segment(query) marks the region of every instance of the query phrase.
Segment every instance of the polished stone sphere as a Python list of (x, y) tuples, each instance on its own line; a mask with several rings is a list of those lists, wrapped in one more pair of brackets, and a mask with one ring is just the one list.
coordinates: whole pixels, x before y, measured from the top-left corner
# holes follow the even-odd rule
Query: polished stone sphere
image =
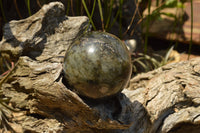
[(69, 46), (64, 59), (64, 63), (63, 67), (64, 71), (64, 75), (67, 82), (71, 89), (80, 95), (91, 98), (96, 99), (112, 96), (122, 91), (127, 84), (130, 78), (132, 70), (131, 63), (131, 59), (127, 48), (123, 42), (115, 36), (111, 34), (104, 32), (91, 32), (85, 34), (76, 40), (75, 40), (73, 44)]

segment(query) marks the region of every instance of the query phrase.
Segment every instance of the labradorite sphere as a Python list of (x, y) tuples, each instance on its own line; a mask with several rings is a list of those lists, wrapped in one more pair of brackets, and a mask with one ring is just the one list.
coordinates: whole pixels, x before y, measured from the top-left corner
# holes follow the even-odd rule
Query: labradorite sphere
[(127, 84), (131, 75), (132, 68), (131, 65), (131, 59), (127, 48), (125, 44), (119, 39), (115, 36), (111, 34), (104, 32), (91, 32), (85, 34), (76, 40), (75, 40), (73, 44), (69, 46), (64, 59), (64, 67), (63, 65), (65, 79), (66, 79), (68, 84), (74, 91), (80, 95), (91, 98), (95, 99), (108, 97), (116, 94), (122, 91)]

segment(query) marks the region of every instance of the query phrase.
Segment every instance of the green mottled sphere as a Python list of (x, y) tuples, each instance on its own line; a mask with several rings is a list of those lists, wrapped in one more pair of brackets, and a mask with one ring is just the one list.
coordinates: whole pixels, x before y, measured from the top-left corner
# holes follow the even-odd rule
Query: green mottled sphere
[(131, 65), (131, 59), (127, 48), (123, 42), (115, 36), (105, 32), (91, 32), (82, 36), (78, 39), (71, 45), (69, 47), (66, 53), (64, 60), (64, 66), (63, 66), (65, 78), (67, 82), (72, 89), (73, 90), (80, 95), (95, 99), (97, 99), (112, 96), (122, 91), (127, 84), (131, 75), (132, 68)]

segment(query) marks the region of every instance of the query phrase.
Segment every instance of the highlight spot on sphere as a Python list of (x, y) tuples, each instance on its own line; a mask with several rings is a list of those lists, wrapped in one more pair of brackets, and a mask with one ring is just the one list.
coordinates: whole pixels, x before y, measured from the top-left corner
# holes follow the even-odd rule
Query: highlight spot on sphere
[(64, 59), (64, 66), (63, 64), (64, 75), (67, 82), (72, 89), (73, 90), (80, 95), (95, 99), (107, 97), (115, 95), (123, 90), (123, 89), (127, 84), (130, 78), (132, 70), (131, 63), (131, 59), (127, 48), (123, 42), (115, 36), (111, 34), (104, 32), (92, 32), (85, 34), (76, 40), (73, 44), (69, 46)]

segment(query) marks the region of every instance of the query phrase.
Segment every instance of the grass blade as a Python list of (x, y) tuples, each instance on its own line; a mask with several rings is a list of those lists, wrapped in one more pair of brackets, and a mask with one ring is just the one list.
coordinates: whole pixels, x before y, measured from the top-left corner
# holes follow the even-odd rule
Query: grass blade
[(91, 19), (93, 16), (96, 4), (96, 0), (94, 0), (93, 6), (91, 14)]
[(30, 17), (32, 15), (30, 7), (30, 0), (26, 0), (28, 11)]
[(113, 4), (114, 4), (114, 0), (112, 0), (109, 2), (111, 3), (110, 6), (109, 10), (110, 8), (108, 15), (108, 20), (107, 18), (105, 29), (109, 29), (108, 28), (110, 21), (110, 19), (112, 14)]
[(67, 4), (66, 15), (67, 16), (68, 16), (70, 8), (70, 1), (68, 0)]
[(87, 14), (89, 18), (89, 20), (92, 25), (94, 30), (96, 30), (96, 28), (94, 24), (91, 16), (86, 5), (85, 1), (83, 0), (82, 1), (82, 3)]
[(147, 71), (148, 69), (148, 68), (142, 61), (138, 60), (134, 61), (141, 65), (144, 70)]
[(98, 3), (100, 15), (102, 24), (102, 30), (104, 31), (105, 30), (104, 27), (104, 22), (102, 8), (101, 2), (102, 1), (98, 0)]
[(166, 64), (172, 51), (174, 48), (174, 46), (172, 46), (167, 52), (164, 59), (164, 64)]
[(119, 15), (119, 10), (118, 10), (116, 15), (114, 19), (110, 25), (108, 31), (110, 30), (116, 21)]
[(136, 6), (136, 8), (133, 15), (131, 19), (131, 21), (127, 28), (127, 30), (122, 34), (125, 35), (126, 35), (127, 31), (128, 32), (132, 25), (136, 15), (138, 11), (139, 2), (137, 3), (136, 4), (136, 0), (134, 2), (134, 3)]

